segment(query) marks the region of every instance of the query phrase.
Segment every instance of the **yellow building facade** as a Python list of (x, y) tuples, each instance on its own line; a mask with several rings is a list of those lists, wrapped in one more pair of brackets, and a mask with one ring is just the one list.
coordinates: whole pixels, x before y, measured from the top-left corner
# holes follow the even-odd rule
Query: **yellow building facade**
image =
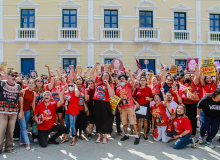
[[(31, 70), (37, 70), (39, 74), (47, 72), (44, 64), (49, 64), (52, 70), (56, 70), (61, 66), (64, 68), (70, 64), (77, 65), (82, 65), (84, 69), (93, 66), (95, 61), (101, 62), (101, 66), (115, 58), (120, 58), (123, 62), (125, 67), (129, 66), (134, 71), (138, 70), (134, 60), (137, 58), (142, 66), (154, 71), (159, 68), (162, 62), (168, 66), (172, 64), (180, 64), (184, 66), (187, 58), (199, 58), (199, 65), (203, 58), (215, 58), (215, 60), (220, 60), (220, 23), (220, 1), (198, 0), (98, 0), (59, 0), (59, 2), (52, 0), (9, 0), (0, 0), (0, 61), (8, 61), (8, 67), (17, 69), (16, 70), (25, 74)], [(144, 60), (148, 60), (147, 64)]]

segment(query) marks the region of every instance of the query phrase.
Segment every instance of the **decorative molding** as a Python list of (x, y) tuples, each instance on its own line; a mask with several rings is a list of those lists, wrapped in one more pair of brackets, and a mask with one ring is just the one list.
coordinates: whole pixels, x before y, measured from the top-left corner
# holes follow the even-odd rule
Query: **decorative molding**
[[(159, 65), (159, 61), (160, 55), (152, 49), (150, 48), (152, 48), (152, 44), (142, 44), (143, 48), (143, 49), (134, 55), (135, 58), (156, 58), (157, 64), (158, 65)], [(151, 53), (155, 55), (139, 55), (143, 53)]]
[[(122, 54), (118, 51), (113, 49), (113, 43), (109, 43), (110, 49), (106, 50), (100, 54), (100, 55), (102, 59), (102, 65), (104, 62), (104, 58), (119, 58), (121, 61)], [(118, 54), (116, 55), (112, 55), (106, 54), (110, 52), (111, 52)]]
[(17, 7), (17, 12), (19, 15), (20, 8), (36, 8), (36, 13), (38, 13), (38, 6), (40, 6), (36, 3), (30, 0), (25, 0), (21, 2), (16, 5)]
[[(211, 58), (220, 59), (220, 51), (218, 50), (218, 46), (215, 46), (215, 50), (210, 53), (207, 57), (207, 58)], [(214, 54), (219, 54), (219, 56), (211, 56)]]
[(112, 0), (109, 1), (100, 5), (101, 7), (101, 11), (102, 15), (104, 12), (104, 8), (115, 8), (119, 9), (119, 14), (121, 14), (121, 7), (123, 6), (117, 3)]
[(207, 16), (209, 19), (209, 14), (212, 13), (220, 13), (220, 6), (216, 5), (214, 5), (214, 6), (208, 9), (207, 10)]
[[(58, 54), (59, 58), (59, 63), (63, 62), (62, 61), (62, 57), (77, 57), (77, 63), (80, 63), (80, 58), (81, 54), (76, 50), (71, 48), (71, 43), (68, 43), (68, 48), (67, 48), (63, 50)], [(65, 52), (69, 52), (68, 51), (74, 52), (76, 54), (64, 54)]]
[(172, 7), (171, 8), (171, 15), (173, 18), (174, 12), (175, 11), (187, 11), (188, 13), (188, 18), (189, 16), (189, 12), (190, 8), (185, 5), (181, 3), (180, 3)]
[[(141, 9), (146, 10), (154, 10), (155, 18), (156, 16), (156, 11), (157, 7), (152, 1), (148, 0), (142, 0), (135, 6), (136, 10), (136, 16), (139, 16), (139, 12), (137, 12)], [(151, 5), (151, 7), (145, 6), (139, 6), (143, 4), (147, 4)]]
[[(179, 45), (179, 50), (175, 52), (171, 55), (172, 59), (172, 63), (174, 64), (175, 63), (174, 59), (183, 58), (185, 58), (186, 59), (191, 57), (189, 53), (183, 50), (182, 49), (182, 45)], [(179, 53), (181, 53), (185, 54), (185, 56), (181, 56), (175, 55)]]
[(62, 8), (78, 8), (77, 11), (78, 9), (78, 13), (80, 13), (80, 7), (81, 5), (71, 0), (68, 0), (58, 5), (59, 7), (59, 13), (62, 13)]
[[(17, 63), (21, 62), (20, 61), (20, 57), (34, 57), (36, 61), (37, 64), (38, 62), (38, 53), (34, 50), (30, 48), (29, 47), (29, 43), (24, 44), (27, 46), (23, 49), (22, 49), (16, 54), (17, 58)], [(26, 51), (29, 51), (33, 53), (34, 54), (21, 54)]]

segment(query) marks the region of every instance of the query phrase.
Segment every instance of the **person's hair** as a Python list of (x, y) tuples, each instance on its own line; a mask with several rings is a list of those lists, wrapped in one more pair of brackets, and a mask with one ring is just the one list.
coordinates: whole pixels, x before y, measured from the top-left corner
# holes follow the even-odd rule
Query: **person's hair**
[(213, 98), (214, 98), (218, 95), (220, 94), (220, 88), (218, 88), (209, 96)]
[(159, 76), (158, 75), (154, 75), (152, 78), (152, 80), (154, 76), (157, 80), (158, 82), (158, 78)]
[(90, 83), (91, 81), (94, 85), (96, 83), (91, 79), (90, 79), (86, 81), (86, 88), (88, 88), (89, 81)]
[(171, 94), (171, 95), (173, 94), (169, 91), (168, 91), (164, 94), (168, 95), (166, 94)]
[(102, 83), (103, 81), (102, 80), (103, 76), (105, 73), (108, 74), (109, 78), (108, 82), (109, 84), (114, 82), (113, 81), (113, 80), (109, 72), (103, 72), (100, 77)]
[(160, 99), (160, 95), (158, 94), (154, 94), (153, 97), (153, 101), (155, 97), (155, 96), (159, 96)]
[(171, 77), (172, 80), (174, 78), (169, 74), (166, 75), (166, 79), (167, 81), (168, 77)]
[(43, 93), (43, 97), (44, 96), (49, 93), (50, 95), (51, 96), (52, 96), (50, 91), (46, 91)]
[(213, 81), (213, 78), (210, 76), (205, 76), (204, 81), (206, 85), (208, 83), (206, 81), (207, 77), (211, 77)]
[[(37, 77), (35, 80), (35, 86), (34, 90), (36, 93), (40, 92), (38, 93), (43, 93), (45, 91), (44, 82), (42, 77)], [(42, 85), (40, 89), (38, 88), (36, 82), (37, 84), (37, 80), (38, 80), (41, 79), (42, 81)]]
[(186, 115), (186, 109), (185, 105), (181, 104), (179, 104), (175, 109), (173, 113), (173, 118), (174, 120), (177, 116), (177, 111), (178, 107), (182, 106), (184, 109), (184, 114), (182, 116), (183, 119)]
[(62, 82), (62, 81), (60, 77), (56, 76), (55, 78), (54, 76), (54, 83), (53, 87), (55, 88), (55, 80), (58, 79), (60, 80), (60, 86)]
[(180, 86), (178, 83), (175, 82), (172, 84), (177, 86), (177, 90), (179, 90)]
[(82, 76), (81, 76), (76, 76), (81, 78), (80, 82), (81, 80), (83, 85), (85, 80)]
[[(143, 78), (147, 81), (147, 80), (146, 76), (141, 76), (139, 81), (139, 87), (141, 87), (140, 80), (141, 82), (141, 78), (142, 80)], [(147, 85), (147, 84), (146, 82), (146, 87)]]
[(27, 81), (27, 84), (31, 83), (29, 82), (31, 81), (35, 82), (35, 80), (31, 78)]
[(127, 80), (128, 80), (128, 76), (124, 74), (118, 76), (118, 80), (122, 79), (120, 78), (123, 77)]
[(68, 78), (67, 74), (61, 74), (61, 84), (62, 82), (62, 76), (66, 76), (67, 78), (66, 77), (66, 82), (68, 82)]

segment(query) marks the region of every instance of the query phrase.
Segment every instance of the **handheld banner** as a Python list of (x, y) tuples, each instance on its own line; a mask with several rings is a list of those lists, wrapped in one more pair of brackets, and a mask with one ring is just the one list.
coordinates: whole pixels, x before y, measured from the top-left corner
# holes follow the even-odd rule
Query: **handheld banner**
[(82, 68), (82, 66), (78, 66), (77, 64), (76, 68), (77, 70), (77, 74), (79, 74), (81, 72)]
[(5, 71), (7, 71), (7, 67), (8, 61), (2, 61), (1, 64), (4, 68)]
[(172, 74), (176, 75), (177, 73), (177, 65), (171, 65), (170, 74)]
[(202, 59), (202, 71), (204, 76), (215, 76), (215, 71), (214, 62), (214, 58), (210, 58), (206, 59)]
[(86, 74), (85, 76), (89, 78), (90, 76), (90, 72), (92, 68), (88, 68), (85, 70)]
[(186, 68), (188, 72), (195, 72), (196, 64), (198, 64), (198, 60), (200, 59), (197, 58), (188, 58), (187, 61), (187, 67)]
[(121, 99), (122, 98), (120, 98), (115, 95), (111, 97), (110, 98), (110, 103), (112, 114), (115, 115), (116, 109), (117, 106)]

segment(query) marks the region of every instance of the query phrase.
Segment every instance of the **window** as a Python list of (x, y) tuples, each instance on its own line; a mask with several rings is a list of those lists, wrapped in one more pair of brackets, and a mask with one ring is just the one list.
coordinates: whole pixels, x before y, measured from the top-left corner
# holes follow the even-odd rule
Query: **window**
[(220, 31), (220, 14), (210, 14), (210, 31)]
[(30, 73), (31, 70), (35, 70), (35, 59), (33, 58), (21, 58), (21, 71), (25, 76), (29, 74), (27, 73)]
[(118, 28), (118, 11), (116, 10), (105, 10), (104, 13), (104, 28)]
[(153, 72), (155, 74), (156, 73), (155, 70), (155, 59), (139, 59), (139, 62), (142, 68), (143, 69), (147, 69), (148, 72)]
[(76, 66), (76, 58), (63, 58), (63, 68), (65, 71), (65, 73), (69, 74), (70, 72), (70, 70), (69, 65), (73, 65), (75, 70)]
[(62, 27), (65, 28), (77, 28), (77, 10), (75, 9), (63, 9), (63, 18), (62, 16), (63, 22)]
[(139, 18), (140, 26), (139, 24), (140, 28), (143, 27), (153, 27), (153, 12), (151, 11), (140, 11), (139, 14)]
[(176, 59), (175, 61), (175, 65), (180, 66), (182, 66), (182, 70), (185, 70), (187, 62), (187, 60), (185, 59)]
[(111, 64), (111, 63), (113, 59), (105, 59), (104, 64)]
[(35, 28), (35, 10), (33, 9), (22, 9), (21, 12), (21, 28)]
[(179, 12), (175, 12), (174, 15), (174, 30), (186, 30), (186, 13)]

